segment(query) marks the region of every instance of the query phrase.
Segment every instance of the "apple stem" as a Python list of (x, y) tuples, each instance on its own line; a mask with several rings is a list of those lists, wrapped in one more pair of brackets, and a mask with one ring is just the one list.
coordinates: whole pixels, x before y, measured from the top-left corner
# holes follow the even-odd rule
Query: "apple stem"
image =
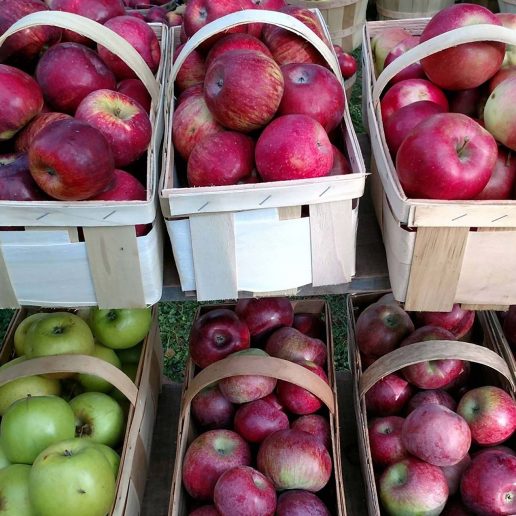
[(55, 176), (57, 175), (55, 170), (52, 168), (47, 168), (46, 170), (47, 174), (51, 176)]
[(57, 335), (63, 334), (64, 332), (64, 331), (63, 327), (59, 326), (57, 326), (52, 329), (52, 334)]
[(459, 157), (462, 157), (462, 154), (468, 142), (469, 142), (469, 138), (464, 138), (464, 140), (461, 146), (457, 149), (457, 153)]
[(86, 423), (84, 424), (76, 427), (76, 433), (77, 437), (80, 437), (87, 436), (91, 435), (91, 427)]
[(65, 451), (64, 449), (63, 455), (67, 457), (71, 457), (73, 455), (71, 450), (66, 449)]
[(507, 155), (507, 157), (505, 163), (505, 167), (509, 167), (511, 162), (512, 154), (512, 153), (510, 150)]
[(107, 315), (107, 318), (111, 321), (112, 321), (116, 320), (117, 316), (116, 311), (114, 310), (110, 310)]

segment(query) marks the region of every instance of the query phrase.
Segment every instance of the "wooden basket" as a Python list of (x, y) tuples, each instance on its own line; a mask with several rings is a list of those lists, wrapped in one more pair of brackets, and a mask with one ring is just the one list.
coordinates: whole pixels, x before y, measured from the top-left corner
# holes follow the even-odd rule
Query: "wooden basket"
[(502, 323), (497, 312), (493, 311), (486, 312), (486, 320), (491, 332), (500, 346), (502, 354), (507, 363), (516, 383), (516, 357), (504, 333)]
[(431, 17), (439, 11), (448, 6), (453, 4), (454, 0), (376, 0), (376, 7), (379, 20), (394, 20), (416, 18), (427, 17)]
[(506, 362), (500, 355), (500, 349), (496, 336), (491, 333), (485, 314), (479, 311), (477, 315), (477, 332), (482, 345), (468, 343), (460, 341), (433, 341), (430, 347), (429, 341), (411, 344), (387, 354), (377, 360), (364, 371), (362, 367), (360, 355), (356, 345), (355, 334), (355, 319), (363, 309), (379, 299), (385, 293), (380, 294), (359, 294), (349, 296), (347, 308), (348, 318), (348, 347), (349, 361), (353, 376), (354, 398), (362, 471), (365, 482), (371, 487), (367, 491), (368, 515), (380, 516), (381, 512), (377, 492), (375, 474), (373, 468), (368, 432), (367, 413), (364, 396), (371, 387), (382, 378), (407, 366), (424, 361), (452, 358), (467, 360), (483, 367), (476, 372), (481, 385), (490, 382), (503, 388), (514, 397), (515, 384)]
[[(160, 198), (183, 291), (197, 291), (198, 300), (235, 299), (240, 291), (256, 292), (265, 295), (270, 292), (285, 291), (309, 284), (316, 286), (349, 283), (355, 271), (355, 242), (358, 204), (352, 202), (363, 194), (365, 183), (365, 169), (347, 105), (343, 117), (342, 133), (353, 174), (309, 179), (214, 187), (181, 188), (175, 167), (171, 128), (174, 102), (174, 78), (185, 59), (194, 48), (212, 35), (233, 26), (253, 22), (270, 23), (284, 27), (305, 38), (319, 50), (342, 83), (342, 78), (335, 54), (314, 33), (298, 20), (283, 13), (257, 10), (248, 10), (228, 15), (205, 26), (188, 41), (173, 66), (168, 85), (165, 106), (165, 140), (163, 171), (160, 181)], [(173, 29), (173, 39), (178, 40), (179, 30)], [(303, 204), (308, 210), (308, 217), (301, 214)]]
[[(189, 445), (200, 433), (190, 413), (190, 402), (198, 392), (208, 385), (227, 377), (246, 374), (259, 374), (288, 381), (304, 387), (321, 399), (328, 409), (327, 416), (330, 422), (332, 449), (330, 453), (332, 457), (333, 473), (329, 483), (320, 494), (330, 510), (333, 515), (346, 516), (346, 512), (342, 468), (335, 372), (333, 360), (333, 343), (331, 329), (331, 317), (329, 307), (325, 301), (316, 299), (291, 302), (295, 313), (309, 313), (324, 317), (328, 357), (327, 370), (329, 385), (314, 374), (295, 363), (271, 357), (247, 356), (230, 356), (207, 367), (198, 374), (192, 360), (188, 360), (182, 396), (181, 417), (178, 427), (176, 459), (173, 476), (168, 516), (186, 516), (190, 509), (189, 497), (182, 485), (182, 465), (184, 456)], [(207, 305), (199, 308), (196, 318), (212, 309), (221, 308), (233, 309), (235, 305), (227, 304), (223, 305)]]
[(489, 25), (477, 25), (454, 30), (422, 43), (390, 64), (378, 78), (374, 77), (370, 39), (376, 34), (388, 27), (402, 27), (414, 35), (420, 35), (429, 19), (417, 19), (391, 22), (368, 22), (364, 30), (363, 74), (365, 104), (373, 157), (373, 196), (386, 248), (391, 283), (396, 300), (404, 301), (407, 310), (450, 311), (453, 303), (460, 303), (477, 309), (504, 308), (516, 302), (516, 201), (447, 201), (407, 198), (403, 191), (385, 140), (380, 110), (380, 94), (393, 76), (406, 66), (438, 51), (465, 42), (488, 40), (516, 44), (516, 34), (510, 29)]
[(287, 0), (288, 4), (311, 9), (318, 9), (326, 22), (332, 43), (340, 45), (345, 52), (350, 52), (361, 45), (362, 41), (362, 32), (363, 26), (366, 20), (367, 0)]
[[(136, 376), (134, 383), (118, 368), (96, 357), (84, 355), (63, 355), (38, 358), (25, 361), (0, 371), (0, 386), (21, 377), (58, 372), (68, 372), (93, 374), (110, 382), (126, 396), (130, 404), (117, 481), (116, 496), (110, 516), (138, 516), (142, 505), (151, 451), (153, 430), (162, 378), (162, 350), (158, 322), (158, 309), (154, 307), (150, 331), (144, 342)], [(29, 314), (28, 309), (20, 309), (14, 316), (8, 329), (0, 354), (0, 363), (4, 363), (14, 356), (14, 334), (17, 327)]]
[[(153, 130), (152, 140), (147, 153), (147, 199), (143, 201), (0, 201), (0, 218), (2, 225), (20, 227), (20, 231), (0, 231), (0, 307), (17, 307), (21, 305), (68, 306), (89, 305), (114, 308), (140, 307), (157, 302), (161, 298), (162, 278), (162, 230), (159, 221), (155, 223), (157, 211), (157, 196), (156, 192), (160, 151), (163, 132), (163, 103), (161, 85), (168, 73), (169, 31), (161, 24), (150, 24), (161, 42), (162, 56), (156, 79), (136, 50), (125, 40), (109, 29), (91, 20), (71, 13), (43, 11), (26, 16), (14, 24), (0, 38), (0, 44), (13, 33), (37, 25), (52, 25), (73, 30), (103, 44), (122, 58), (137, 74), (152, 95), (151, 115)], [(145, 237), (136, 238), (134, 225), (153, 223), (155, 228)], [(80, 226), (84, 235), (84, 242), (79, 242)]]
[(498, 0), (499, 11), (503, 13), (516, 13), (516, 2), (513, 0)]

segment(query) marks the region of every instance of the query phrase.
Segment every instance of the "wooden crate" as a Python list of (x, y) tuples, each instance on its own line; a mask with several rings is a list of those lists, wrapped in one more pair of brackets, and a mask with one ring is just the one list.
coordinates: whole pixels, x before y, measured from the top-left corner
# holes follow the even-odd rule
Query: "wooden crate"
[[(152, 323), (150, 331), (143, 344), (141, 356), (134, 384), (123, 372), (112, 365), (98, 358), (84, 355), (63, 355), (32, 359), (10, 367), (0, 373), (0, 386), (20, 377), (53, 372), (72, 372), (94, 374), (109, 381), (128, 397), (130, 405), (125, 434), (120, 455), (121, 459), (117, 481), (116, 498), (109, 516), (138, 516), (142, 505), (150, 457), (154, 424), (156, 416), (163, 369), (163, 358), (158, 321), (158, 310), (156, 305), (153, 309)], [(0, 353), (0, 363), (5, 363), (14, 357), (14, 333), (21, 321), (39, 309), (23, 309), (15, 313), (7, 331)]]
[(403, 191), (385, 141), (379, 103), (380, 95), (392, 76), (409, 64), (437, 51), (465, 42), (490, 39), (516, 44), (516, 33), (503, 27), (479, 26), (465, 27), (442, 35), (418, 46), (392, 63), (378, 78), (374, 77), (374, 69), (370, 41), (373, 36), (388, 27), (402, 27), (414, 35), (420, 35), (429, 19), (421, 19), (385, 22), (368, 22), (364, 29), (363, 76), (364, 105), (371, 142), (373, 161), (371, 165), (375, 207), (383, 234), (389, 267), (390, 281), (397, 300), (405, 302), (406, 310), (450, 311), (453, 303), (460, 303), (476, 309), (505, 308), (516, 301), (516, 201), (447, 201), (407, 198)]
[(376, 0), (376, 7), (379, 20), (394, 20), (416, 18), (427, 17), (431, 17), (439, 11), (448, 6), (453, 4), (454, 0)]
[[(196, 393), (209, 384), (226, 377), (238, 374), (260, 374), (301, 384), (323, 400), (328, 408), (327, 413), (331, 428), (333, 473), (329, 483), (320, 494), (333, 515), (346, 516), (346, 511), (340, 445), (340, 432), (336, 389), (335, 370), (333, 360), (333, 345), (330, 308), (325, 301), (316, 299), (291, 302), (295, 313), (310, 313), (324, 317), (326, 331), (326, 341), (328, 351), (327, 372), (330, 388), (325, 382), (297, 364), (271, 357), (230, 357), (209, 366), (197, 374), (196, 368), (192, 361), (188, 360), (182, 395), (181, 416), (178, 427), (176, 455), (169, 508), (169, 516), (186, 516), (191, 508), (189, 498), (182, 484), (182, 465), (184, 456), (189, 445), (200, 433), (190, 413), (190, 403)], [(234, 308), (234, 304), (206, 305), (199, 308), (196, 318), (212, 309), (219, 308)], [(306, 383), (302, 384), (299, 378), (306, 378)]]
[(428, 341), (409, 345), (398, 349), (380, 358), (366, 369), (362, 368), (361, 358), (355, 341), (355, 322), (362, 310), (379, 299), (385, 292), (380, 293), (355, 294), (348, 297), (347, 311), (348, 317), (348, 348), (349, 362), (353, 376), (354, 399), (357, 424), (362, 472), (365, 481), (370, 487), (366, 491), (369, 516), (378, 516), (384, 513), (380, 508), (376, 485), (376, 479), (373, 467), (369, 442), (367, 413), (364, 395), (380, 379), (405, 367), (422, 361), (455, 358), (470, 361), (473, 365), (470, 378), (480, 385), (491, 384), (501, 386), (514, 397), (516, 391), (514, 380), (507, 364), (501, 355), (501, 350), (498, 338), (492, 332), (484, 312), (478, 312), (471, 339), (480, 344), (471, 344), (460, 341), (435, 341), (429, 349)]
[(503, 324), (500, 318), (501, 314), (494, 311), (489, 311), (486, 315), (487, 322), (490, 326), (490, 330), (493, 334), (500, 345), (502, 354), (506, 361), (516, 382), (516, 357), (503, 331)]
[[(173, 67), (168, 83), (165, 107), (165, 143), (160, 191), (160, 199), (183, 291), (196, 291), (198, 300), (235, 299), (240, 291), (255, 292), (261, 295), (288, 291), (307, 284), (315, 286), (349, 283), (355, 271), (355, 245), (358, 199), (363, 194), (365, 183), (365, 169), (347, 105), (343, 116), (342, 139), (354, 173), (345, 175), (309, 179), (214, 187), (181, 188), (175, 164), (171, 130), (174, 104), (174, 77), (189, 52), (211, 35), (231, 26), (252, 22), (272, 23), (284, 27), (305, 38), (319, 50), (341, 82), (342, 78), (334, 52), (295, 18), (278, 12), (248, 10), (226, 16), (206, 26), (188, 41)], [(172, 37), (177, 43), (180, 31), (174, 28)]]
[[(0, 232), (0, 306), (13, 308), (23, 305), (65, 306), (96, 305), (103, 307), (140, 307), (157, 302), (161, 296), (162, 272), (162, 230), (160, 221), (156, 221), (157, 207), (157, 183), (163, 127), (163, 110), (162, 85), (168, 73), (169, 31), (164, 25), (156, 23), (150, 24), (161, 43), (162, 55), (156, 78), (133, 47), (109, 29), (89, 19), (65, 12), (45, 11), (29, 15), (15, 23), (0, 39), (0, 45), (9, 35), (28, 27), (44, 24), (71, 29), (100, 42), (123, 59), (132, 67), (151, 93), (152, 101), (150, 116), (153, 128), (152, 141), (148, 148), (146, 181), (147, 197), (146, 201), (0, 201), (0, 218), (2, 225), (15, 227), (20, 230)], [(134, 224), (153, 224), (153, 230), (145, 237), (136, 238)], [(83, 241), (78, 240), (82, 231)]]

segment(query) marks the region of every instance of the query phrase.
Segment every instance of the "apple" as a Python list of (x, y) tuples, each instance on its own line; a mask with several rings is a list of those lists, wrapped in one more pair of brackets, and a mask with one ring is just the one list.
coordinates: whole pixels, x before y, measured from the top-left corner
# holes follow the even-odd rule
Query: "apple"
[[(487, 184), (495, 165), (498, 152), (496, 142), (492, 135), (471, 118), (459, 113), (444, 113), (431, 116), (419, 124), (403, 141), (398, 151), (396, 159), (396, 167), (401, 184), (407, 197), (452, 200), (471, 199), (477, 196)], [(429, 147), (435, 151), (428, 153)]]
[(452, 394), (456, 398), (460, 398), (464, 393), (467, 389), (467, 385), (470, 377), (471, 367), (470, 362), (466, 361), (463, 361), (462, 371), (456, 379), (451, 382), (443, 387), (442, 389)]
[(0, 443), (0, 470), (5, 468), (11, 464), (6, 455)]
[(472, 513), (466, 509), (459, 497), (454, 498), (452, 497), (448, 499), (448, 501), (444, 509), (440, 516), (471, 516)]
[(447, 482), (450, 495), (455, 494), (458, 490), (460, 486), (460, 481), (463, 474), (465, 470), (471, 462), (470, 456), (467, 453), (462, 460), (455, 464), (450, 466), (445, 466), (441, 467), (444, 474)]
[(4, 450), (8, 460), (12, 463), (32, 464), (40, 452), (49, 446), (60, 441), (72, 438), (75, 433), (75, 417), (69, 404), (62, 398), (55, 396), (35, 396), (19, 400), (13, 403), (3, 415), (0, 426), (0, 444)]
[(83, 99), (79, 105), (75, 114), (75, 118), (86, 122), (100, 131), (109, 143), (114, 157), (115, 167), (119, 168), (134, 162), (146, 151), (151, 140), (152, 132), (152, 127), (149, 116), (143, 107), (136, 101), (130, 97), (121, 93), (105, 89), (100, 89), (91, 93)]
[(139, 364), (143, 347), (143, 343), (142, 343), (127, 349), (116, 350), (116, 354), (122, 363), (138, 365)]
[[(253, 375), (237, 375), (222, 379), (219, 383), (220, 390), (225, 397), (233, 403), (241, 404), (256, 400), (268, 395), (275, 389), (277, 383), (277, 379), (269, 376)], [(266, 352), (258, 348), (248, 348), (231, 354), (234, 356), (241, 355), (258, 356), (269, 356)]]
[(145, 20), (149, 23), (155, 22), (162, 23), (168, 26), (166, 15), (168, 11), (164, 7), (160, 6), (153, 6), (146, 12), (145, 16)]
[(516, 513), (515, 479), (516, 475), (516, 457), (500, 452), (495, 453), (486, 453), (474, 458), (463, 474), (460, 487), (462, 499), (467, 508), (477, 514), (503, 514), (508, 515)]
[(218, 479), (214, 489), (214, 505), (221, 514), (231, 514), (235, 516), (274, 516), (276, 507), (276, 494), (273, 484), (262, 473), (248, 466), (238, 466), (224, 472)]
[(498, 85), (502, 82), (509, 78), (516, 76), (516, 65), (512, 65), (507, 67), (501, 68), (492, 78), (489, 82), (488, 91), (490, 95)]
[(279, 401), (275, 393), (274, 392), (262, 398), (261, 399), (261, 400), (266, 402), (276, 409), (284, 411), (284, 407), (283, 406)]
[(497, 160), (490, 179), (485, 188), (475, 199), (482, 200), (501, 200), (513, 198), (513, 193), (516, 183), (516, 163), (513, 158), (511, 151), (499, 145)]
[(235, 409), (234, 405), (223, 396), (217, 384), (211, 384), (202, 390), (192, 399), (191, 406), (191, 411), (194, 418), (201, 427), (209, 429), (228, 428), (232, 426)]
[(411, 36), (411, 34), (401, 27), (390, 27), (392, 28), (387, 28), (379, 32), (371, 41), (371, 49), (373, 54), (376, 76), (377, 76), (383, 71), (385, 59), (390, 52), (397, 44)]
[(511, 455), (516, 456), (516, 451), (511, 448), (507, 446), (501, 445), (497, 445), (499, 446), (494, 446), (485, 448), (481, 448), (474, 452), (471, 457), (472, 458), (474, 459), (480, 455), (486, 453), (493, 453), (500, 452)]
[[(79, 374), (78, 377), (79, 383), (83, 386), (86, 391), (90, 391), (108, 393), (112, 388), (111, 383), (95, 375), (83, 374)], [(95, 344), (94, 350), (92, 356), (99, 358), (113, 365), (118, 368), (121, 368), (121, 361), (115, 352), (111, 349), (98, 344)]]
[[(114, 476), (115, 480), (117, 479), (121, 459), (119, 454), (112, 448), (106, 445), (99, 443), (94, 443), (84, 440), (82, 441), (89, 444), (89, 446), (93, 446), (101, 452), (110, 465)], [(80, 439), (79, 437), (75, 439)]]
[(516, 75), (506, 79), (497, 86), (488, 97), (484, 110), (484, 123), (487, 130), (501, 143), (512, 150), (516, 150), (516, 125), (513, 123), (512, 118), (514, 111), (511, 101), (514, 95), (513, 91), (516, 86)]
[[(198, 50), (192, 50), (188, 55), (176, 75), (175, 84), (179, 92), (197, 84), (203, 84), (206, 72), (207, 64), (205, 64), (204, 56)], [(184, 47), (184, 43), (175, 48), (173, 56), (173, 61), (174, 63)]]
[(27, 152), (35, 136), (45, 127), (55, 121), (62, 120), (70, 120), (72, 117), (68, 114), (56, 112), (42, 112), (34, 117), (18, 134), (15, 141), (15, 150), (18, 152)]
[[(161, 57), (161, 51), (160, 44), (155, 33), (152, 29), (146, 22), (131, 16), (124, 15), (112, 18), (103, 25), (112, 30), (131, 44), (141, 56), (153, 73), (157, 73)], [(112, 71), (118, 80), (130, 78), (136, 78), (135, 72), (123, 61), (105, 47), (99, 44), (97, 50), (100, 57)]]
[(309, 313), (295, 313), (292, 325), (293, 327), (302, 333), (310, 337), (320, 339), (324, 339), (326, 331), (325, 325), (321, 318), (317, 315)]
[(452, 112), (461, 113), (472, 117), (473, 118), (481, 117), (484, 109), (484, 105), (487, 99), (487, 95), (483, 86), (475, 88), (448, 92), (449, 106), (449, 111)]
[[(136, 383), (136, 381), (138, 370), (138, 364), (130, 363), (123, 363), (122, 361), (121, 370), (126, 376), (128, 376), (133, 383)], [(122, 392), (115, 388), (108, 394), (113, 398), (119, 402), (123, 405), (127, 406), (128, 401), (126, 397)]]
[(220, 514), (217, 510), (214, 505), (206, 505), (195, 509), (189, 513), (189, 516), (220, 516)]
[(302, 490), (288, 490), (279, 495), (277, 502), (276, 515), (279, 516), (301, 516), (305, 515), (316, 516), (329, 516), (331, 514), (323, 502), (314, 494), (310, 492)]
[(275, 11), (279, 11), (287, 5), (285, 0), (252, 0), (254, 5), (256, 9), (261, 9)]
[(108, 514), (115, 499), (116, 481), (113, 474), (111, 465), (100, 450), (79, 439), (71, 439), (48, 447), (38, 456), (31, 469), (29, 477), (29, 496), (33, 510), (36, 514), (58, 516), (76, 516), (103, 515)]
[[(142, 12), (136, 11), (126, 11), (126, 15), (134, 17), (143, 21), (146, 22), (145, 16)], [(146, 8), (150, 7), (148, 6), (144, 7)]]
[(506, 314), (502, 324), (504, 334), (511, 348), (516, 349), (516, 305), (512, 305), (509, 309)]
[(414, 325), (408, 314), (398, 305), (391, 303), (374, 303), (365, 308), (358, 317), (355, 324), (356, 344), (360, 351), (366, 355), (371, 356), (378, 357), (390, 352), (398, 347), (403, 339), (414, 331)]
[(463, 338), (472, 329), (475, 318), (475, 311), (471, 310), (462, 309), (460, 304), (454, 304), (452, 310), (448, 312), (416, 312), (415, 317), (417, 326), (438, 326), (452, 333), (457, 340)]
[[(507, 12), (502, 13), (496, 13), (496, 16), (503, 26), (516, 31), (516, 17), (515, 13)], [(503, 67), (507, 67), (516, 64), (516, 46), (507, 44), (504, 59), (502, 65)]]
[(183, 24), (183, 16), (180, 14), (173, 11), (168, 11), (166, 15), (167, 23), (169, 27), (182, 26)]
[(24, 464), (14, 464), (0, 470), (0, 498), (2, 501), (0, 508), (0, 513), (9, 516), (31, 516), (34, 514), (29, 497), (29, 475), (31, 470), (31, 466)]
[(394, 374), (389, 374), (377, 382), (365, 395), (365, 399), (367, 410), (373, 414), (380, 416), (392, 416), (400, 413), (409, 399), (411, 398), (413, 390), (409, 383), (398, 375)]
[[(394, 46), (386, 57), (383, 65), (386, 67), (396, 59), (419, 44), (419, 36), (410, 36)], [(419, 61), (408, 66), (394, 76), (391, 80), (391, 84), (393, 84), (408, 79), (426, 79), (426, 76)]]
[(426, 404), (435, 404), (442, 405), (455, 412), (457, 404), (453, 397), (447, 392), (441, 389), (431, 390), (425, 390), (418, 392), (411, 397), (407, 405), (407, 415), (421, 405)]
[(341, 72), (344, 79), (348, 79), (352, 77), (357, 72), (358, 66), (356, 61), (354, 57), (350, 54), (346, 52), (339, 52), (337, 56), (338, 61)]
[(200, 368), (204, 368), (212, 363), (222, 359), (234, 352), (249, 348), (250, 344), (250, 337), (249, 330), (245, 323), (231, 310), (224, 308), (209, 311), (198, 318), (194, 322), (191, 329), (189, 339), (189, 350), (192, 361)]
[(203, 501), (212, 500), (216, 483), (220, 476), (226, 471), (238, 466), (247, 466), (251, 464), (251, 451), (248, 444), (236, 433), (230, 430), (218, 429), (203, 433), (191, 442), (184, 456), (182, 472), (183, 485), (190, 496), (196, 500)]
[(493, 386), (482, 386), (467, 391), (460, 400), (456, 410), (467, 422), (470, 428), (473, 441), (479, 445), (490, 446), (502, 443), (510, 437), (516, 429), (516, 403), (510, 395), (500, 388)]
[(324, 365), (326, 361), (327, 351), (325, 343), (318, 339), (307, 336), (295, 328), (286, 326), (275, 330), (267, 340), (265, 351), (270, 355), (274, 357), (297, 362), (305, 360), (313, 362), (320, 366)]
[(407, 416), (403, 424), (401, 435), (402, 444), (409, 453), (431, 464), (438, 466), (451, 466), (461, 461), (468, 452), (471, 444), (471, 432), (466, 420), (460, 415), (441, 405), (431, 404), (425, 404), (419, 406)]
[(294, 311), (290, 302), (286, 297), (265, 297), (261, 298), (239, 299), (235, 307), (235, 311), (238, 317), (246, 324), (249, 329), (251, 337), (255, 338), (259, 338), (282, 326), (292, 326), (294, 318)]
[(380, 499), (388, 514), (402, 514), (407, 516), (426, 515), (437, 515), (441, 513), (446, 503), (448, 496), (448, 488), (445, 477), (440, 468), (412, 457), (409, 457), (401, 461), (391, 465), (382, 473), (379, 482)]
[(375, 418), (369, 421), (368, 425), (368, 429), (371, 457), (373, 464), (381, 467), (388, 466), (407, 458), (409, 454), (401, 442), (401, 430), (404, 422), (404, 418), (397, 416), (389, 416), (387, 417)]
[(308, 414), (310, 415), (305, 415), (298, 418), (292, 422), (291, 427), (293, 429), (304, 431), (310, 433), (319, 440), (329, 451), (331, 448), (331, 433), (329, 421), (326, 417), (318, 414)]
[(352, 173), (351, 165), (347, 159), (344, 155), (336, 146), (332, 144), (333, 158), (333, 164), (331, 169), (328, 175), (340, 175)]
[(93, 307), (90, 316), (90, 324), (94, 337), (102, 344), (107, 347), (117, 350), (130, 348), (137, 345), (148, 335), (152, 321), (152, 313), (151, 308), (133, 309), (101, 309)]
[(12, 154), (0, 155), (0, 200), (22, 201), (39, 200), (47, 200), (48, 196), (40, 190), (30, 174), (28, 158), (27, 154), (23, 153), (19, 154)]
[(149, 114), (151, 107), (151, 98), (149, 93), (147, 89), (141, 80), (137, 79), (124, 79), (118, 83), (117, 87), (117, 91), (132, 98), (138, 102), (144, 109)]
[(254, 443), (260, 443), (269, 435), (274, 432), (279, 430), (288, 429), (290, 425), (287, 415), (281, 410), (275, 407), (263, 399), (259, 399), (248, 403), (247, 403), (238, 408), (234, 420), (234, 428), (246, 441)]
[(287, 429), (275, 432), (268, 436), (261, 444), (257, 455), (257, 464), (258, 470), (271, 480), (275, 488), (280, 491), (288, 489), (302, 489), (312, 492), (317, 492), (327, 484), (331, 476), (332, 464), (330, 454), (322, 443), (312, 435), (300, 430)]

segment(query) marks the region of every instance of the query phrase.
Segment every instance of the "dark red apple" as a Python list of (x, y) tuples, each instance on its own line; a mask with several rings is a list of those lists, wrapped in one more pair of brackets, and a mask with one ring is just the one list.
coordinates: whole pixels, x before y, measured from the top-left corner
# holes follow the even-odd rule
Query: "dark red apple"
[(146, 22), (146, 21), (145, 17), (143, 13), (139, 11), (126, 11), (126, 15), (131, 16)]
[(287, 415), (281, 410), (275, 407), (263, 399), (260, 399), (244, 404), (237, 410), (234, 420), (234, 430), (238, 433), (248, 442), (259, 443), (263, 441), (267, 436), (276, 431), (289, 428), (289, 421)]
[[(410, 36), (399, 43), (394, 47), (392, 49), (386, 57), (384, 64), (385, 68), (397, 58), (413, 48), (419, 44), (419, 36)], [(408, 66), (394, 76), (391, 80), (391, 84), (393, 84), (408, 79), (426, 79), (426, 76), (419, 61)]]
[(461, 113), (474, 118), (481, 116), (486, 99), (484, 88), (478, 87), (479, 88), (474, 88), (449, 92), (448, 96), (449, 100), (449, 112)]
[(311, 414), (307, 415), (303, 415), (292, 422), (291, 428), (294, 429), (304, 431), (309, 433), (318, 439), (329, 450), (331, 450), (331, 433), (330, 424), (327, 418), (318, 414)]
[(466, 508), (461, 501), (459, 496), (455, 497), (450, 497), (441, 515), (442, 516), (472, 516), (472, 513), (468, 510)]
[(488, 93), (491, 94), (496, 87), (507, 78), (516, 76), (516, 65), (510, 65), (502, 68), (493, 76), (489, 82), (488, 89)]
[(338, 61), (340, 70), (344, 79), (348, 79), (352, 77), (357, 71), (358, 67), (357, 63), (354, 57), (350, 54), (343, 51), (337, 54)]
[(213, 384), (201, 390), (192, 400), (191, 405), (191, 411), (194, 418), (199, 425), (206, 429), (210, 429), (231, 428), (235, 411), (235, 406), (223, 396), (217, 384)]
[(217, 510), (214, 505), (206, 505), (195, 509), (189, 513), (189, 516), (220, 516), (220, 514)]
[(283, 406), (279, 401), (275, 393), (274, 392), (260, 399), (263, 401), (267, 403), (276, 409), (284, 411), (284, 407)]
[(498, 154), (496, 162), (490, 178), (486, 186), (475, 199), (480, 200), (503, 200), (513, 198), (513, 193), (516, 183), (516, 162), (513, 158), (511, 151), (500, 145), (498, 147)]
[(387, 416), (389, 417), (376, 418), (369, 421), (368, 426), (368, 431), (371, 454), (371, 458), (374, 464), (383, 467), (400, 461), (408, 457), (409, 454), (401, 442), (401, 431), (404, 420), (404, 418), (396, 416)]
[(308, 491), (300, 490), (291, 490), (283, 492), (279, 497), (277, 501), (276, 516), (330, 516), (330, 512), (323, 502), (314, 494)]
[(467, 453), (462, 460), (455, 464), (450, 466), (445, 466), (441, 467), (442, 470), (446, 478), (450, 495), (455, 494), (459, 490), (461, 478), (465, 470), (471, 462), (471, 458)]
[(333, 156), (333, 164), (331, 169), (328, 175), (341, 175), (345, 174), (352, 173), (351, 165), (347, 159), (344, 155), (336, 146), (332, 144)]
[(138, 79), (124, 79), (118, 83), (117, 87), (117, 91), (126, 95), (132, 98), (140, 103), (147, 113), (151, 112), (150, 111), (151, 105), (151, 98), (144, 84)]
[(194, 363), (203, 369), (212, 363), (222, 359), (228, 355), (237, 351), (249, 348), (250, 342), (250, 335), (247, 327), (232, 310), (222, 308), (209, 311), (194, 321), (190, 334), (189, 341), (189, 347), (190, 355)]
[(326, 330), (325, 325), (320, 316), (314, 314), (308, 313), (295, 313), (294, 318), (292, 326), (301, 332), (310, 337), (321, 339), (321, 340), (325, 338), (325, 334)]
[[(198, 84), (203, 84), (207, 67), (204, 58), (200, 52), (196, 50), (191, 51), (178, 71), (176, 76), (175, 85), (180, 92), (192, 86)], [(178, 46), (174, 51), (173, 59), (174, 63), (184, 46), (184, 44)]]
[(321, 340), (307, 336), (298, 330), (292, 327), (283, 327), (278, 329), (268, 338), (265, 349), (268, 354), (274, 357), (297, 362), (305, 360), (314, 362), (318, 365), (323, 366), (326, 361), (327, 351), (326, 346)]
[(428, 404), (438, 404), (446, 407), (453, 411), (456, 411), (457, 404), (453, 397), (447, 392), (441, 389), (435, 390), (425, 390), (418, 392), (412, 396), (407, 405), (407, 415), (421, 405)]
[(176, 100), (175, 104), (175, 108), (174, 119), (175, 119), (177, 112), (178, 106), (184, 102), (184, 101), (192, 96), (199, 96), (203, 97), (203, 84), (197, 84), (192, 86), (180, 93)]
[(413, 390), (411, 386), (406, 380), (395, 374), (389, 374), (377, 382), (365, 395), (366, 406), (368, 411), (372, 414), (380, 416), (389, 416), (399, 414), (412, 395)]
[(0, 155), (0, 200), (26, 201), (35, 200), (45, 200), (49, 197), (42, 191), (41, 191), (31, 176), (29, 169), (28, 157), (25, 152), (20, 154), (16, 154)]
[(168, 11), (166, 16), (167, 22), (168, 27), (182, 26), (183, 22), (183, 18), (182, 14), (177, 13), (174, 11)]
[(18, 152), (27, 152), (34, 137), (46, 126), (56, 121), (69, 119), (73, 118), (68, 114), (56, 112), (45, 112), (37, 115), (17, 134), (15, 142), (15, 150)]
[(146, 12), (145, 16), (145, 20), (149, 23), (155, 22), (160, 23), (164, 23), (162, 24), (168, 25), (167, 19), (167, 15), (168, 11), (164, 7), (160, 6), (153, 6)]
[(454, 304), (452, 310), (448, 312), (415, 312), (416, 325), (419, 327), (422, 326), (438, 326), (452, 333), (455, 337), (458, 340), (465, 336), (472, 328), (475, 318), (475, 311), (462, 309), (460, 304)]

